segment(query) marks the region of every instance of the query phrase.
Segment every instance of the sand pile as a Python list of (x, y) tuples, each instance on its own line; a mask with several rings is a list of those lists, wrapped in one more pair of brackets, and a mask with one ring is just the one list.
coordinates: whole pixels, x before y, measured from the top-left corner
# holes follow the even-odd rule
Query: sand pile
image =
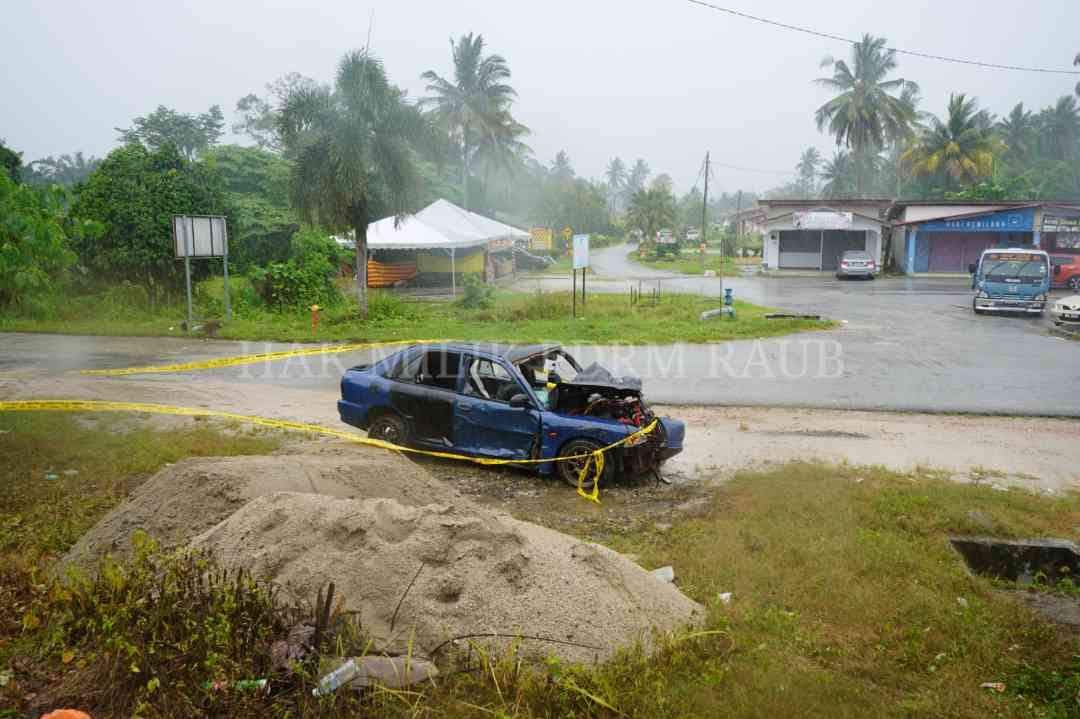
[(462, 501), (459, 495), (445, 483), (436, 480), (423, 468), (399, 455), (379, 449), (351, 447), (344, 451), (310, 454), (187, 459), (164, 468), (140, 486), (123, 502), (101, 520), (71, 548), (65, 559), (84, 566), (90, 565), (107, 552), (121, 557), (130, 551), (130, 538), (135, 529), (142, 529), (167, 547), (183, 544), (199, 533), (213, 526), (253, 499), (278, 492), (309, 492), (339, 498), (391, 498), (405, 505)]
[[(347, 499), (289, 492), (257, 497), (192, 541), (194, 546), (212, 551), (227, 567), (243, 567), (284, 586), (287, 593), (309, 600), (330, 580), (347, 608), (359, 612), (362, 624), (383, 650), (403, 650), (414, 633), (418, 653), (428, 653), (449, 636), (489, 632), (521, 633), (584, 643), (598, 649), (584, 649), (550, 643), (526, 642), (522, 650), (583, 661), (608, 657), (617, 646), (648, 640), (652, 627), (668, 631), (700, 618), (701, 608), (672, 585), (662, 582), (614, 551), (462, 501), (409, 506), (395, 498)], [(390, 626), (395, 607), (422, 563), (424, 567), (402, 605), (394, 631)]]

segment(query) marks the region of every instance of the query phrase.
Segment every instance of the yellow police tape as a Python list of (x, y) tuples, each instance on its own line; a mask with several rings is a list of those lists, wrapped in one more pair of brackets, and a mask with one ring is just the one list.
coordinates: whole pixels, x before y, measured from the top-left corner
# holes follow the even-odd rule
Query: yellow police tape
[(294, 350), (288, 350), (218, 358), (182, 363), (131, 367), (111, 369), (92, 369), (80, 370), (79, 374), (101, 376), (118, 376), (135, 374), (180, 372), (209, 369), (281, 360), (296, 357), (343, 353), (403, 345), (424, 344), (442, 342), (447, 340), (402, 340), (394, 341), (360, 343), (337, 345), (326, 345), (319, 347)]
[[(118, 412), (137, 412), (198, 417), (214, 417), (281, 429), (321, 434), (360, 444), (406, 453), (472, 462), (483, 465), (524, 465), (587, 459), (579, 472), (577, 493), (587, 499), (599, 503), (599, 489), (605, 461), (604, 455), (607, 451), (642, 438), (655, 430), (660, 420), (655, 419), (648, 425), (616, 442), (588, 453), (548, 459), (534, 459), (514, 460), (479, 457), (410, 448), (346, 431), (329, 428), (314, 424), (239, 414), (202, 408), (183, 407), (159, 404), (97, 400), (15, 400), (0, 402), (0, 412), (29, 411)], [(584, 492), (584, 484), (591, 466), (594, 472), (592, 492)]]

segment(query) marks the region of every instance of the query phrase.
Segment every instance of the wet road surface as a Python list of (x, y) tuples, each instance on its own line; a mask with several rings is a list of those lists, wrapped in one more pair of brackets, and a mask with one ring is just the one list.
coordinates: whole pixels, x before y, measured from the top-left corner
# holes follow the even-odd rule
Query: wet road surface
[[(871, 281), (838, 281), (830, 276), (723, 278), (723, 286), (733, 288), (737, 297), (759, 304), (795, 312), (818, 314), (841, 322), (837, 329), (776, 338), (700, 345), (637, 346), (585, 346), (569, 348), (583, 364), (596, 360), (618, 374), (640, 375), (651, 401), (668, 404), (799, 407), (1080, 417), (1080, 343), (1050, 335), (1046, 320), (1000, 316), (974, 316), (970, 308), (970, 288), (964, 279), (890, 278)], [(171, 363), (287, 349), (283, 343), (215, 341), (172, 338), (122, 338), (5, 334), (0, 347), (0, 381), (28, 372), (62, 373), (76, 369)], [(231, 383), (335, 391), (345, 368), (396, 349), (319, 356), (155, 377), (163, 383), (197, 382), (200, 375)], [(596, 252), (590, 292), (627, 292), (629, 282), (660, 283), (661, 291), (720, 295), (719, 278), (687, 277), (645, 269), (626, 260), (626, 245)], [(522, 280), (521, 289), (566, 290), (568, 278)]]

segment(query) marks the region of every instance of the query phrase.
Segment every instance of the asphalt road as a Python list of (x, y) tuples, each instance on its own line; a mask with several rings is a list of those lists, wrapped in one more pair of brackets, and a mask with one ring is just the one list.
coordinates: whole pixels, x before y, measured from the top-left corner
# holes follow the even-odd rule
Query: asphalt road
[[(1080, 343), (1051, 336), (1046, 320), (1000, 316), (976, 316), (971, 312), (969, 284), (963, 279), (890, 278), (871, 281), (836, 281), (832, 276), (723, 279), (739, 298), (788, 311), (818, 314), (842, 322), (838, 329), (777, 338), (702, 345), (638, 346), (586, 346), (569, 348), (584, 363), (596, 360), (619, 374), (641, 375), (650, 400), (666, 404), (768, 406), (1080, 417)], [(0, 339), (0, 373), (47, 372), (189, 361), (204, 358), (287, 349), (289, 345), (258, 342), (213, 342), (171, 338), (142, 339), (7, 334)], [(203, 371), (185, 376), (195, 382), (200, 374), (228, 382), (326, 390), (335, 389), (345, 368), (371, 358), (369, 351)], [(595, 252), (589, 291), (626, 292), (629, 283), (659, 284), (662, 292), (692, 292), (720, 296), (721, 280), (645, 270), (625, 259), (626, 245)], [(570, 281), (555, 278), (522, 281), (522, 288), (565, 289)]]

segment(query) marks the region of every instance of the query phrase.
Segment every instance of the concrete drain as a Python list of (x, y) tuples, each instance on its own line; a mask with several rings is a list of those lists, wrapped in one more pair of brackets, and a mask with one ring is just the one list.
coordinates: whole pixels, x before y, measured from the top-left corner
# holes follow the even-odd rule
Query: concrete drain
[(991, 537), (950, 537), (951, 544), (961, 555), (970, 569), (977, 574), (994, 577), (1023, 584), (1033, 584), (1038, 577), (1040, 583), (1053, 584), (1067, 578), (1080, 582), (1080, 551), (1073, 542), (1055, 539), (1003, 540)]

